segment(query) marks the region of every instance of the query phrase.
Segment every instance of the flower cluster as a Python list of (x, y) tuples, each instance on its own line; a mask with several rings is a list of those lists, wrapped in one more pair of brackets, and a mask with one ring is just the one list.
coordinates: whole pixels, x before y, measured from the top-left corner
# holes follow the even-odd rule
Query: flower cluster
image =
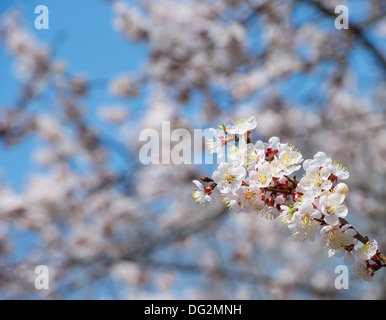
[[(213, 201), (213, 192), (216, 188), (231, 211), (247, 213), (255, 212), (267, 218), (272, 219), (278, 218), (283, 224), (287, 226), (295, 240), (302, 241), (309, 239), (313, 241), (318, 232), (321, 236), (321, 245), (328, 250), (329, 256), (344, 256), (345, 264), (354, 265), (353, 269), (359, 278), (370, 281), (375, 271), (385, 265), (384, 257), (378, 250), (377, 242), (369, 243), (368, 239), (359, 234), (345, 219), (348, 213), (345, 201), (349, 191), (348, 187), (342, 180), (348, 179), (349, 175), (347, 168), (335, 162), (323, 152), (319, 152), (311, 159), (304, 160), (302, 155), (295, 147), (280, 142), (279, 137), (271, 137), (268, 142), (258, 141), (253, 144), (250, 138), (251, 131), (258, 125), (254, 116), (235, 121), (230, 125), (220, 125), (217, 130), (212, 128), (214, 139), (208, 140), (208, 148), (213, 153), (217, 153), (219, 158), (224, 159), (210, 178), (205, 177), (200, 180), (211, 183), (207, 188), (198, 180), (193, 181), (196, 186), (192, 195), (201, 206)], [(305, 173), (299, 181), (292, 174), (300, 170), (302, 161)]]

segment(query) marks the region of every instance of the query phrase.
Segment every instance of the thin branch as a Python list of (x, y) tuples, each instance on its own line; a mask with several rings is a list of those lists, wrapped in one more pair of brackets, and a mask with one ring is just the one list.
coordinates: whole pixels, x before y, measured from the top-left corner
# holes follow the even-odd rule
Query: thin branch
[[(364, 236), (357, 231), (353, 226), (350, 227), (358, 233), (353, 237), (356, 239), (361, 242), (361, 243), (366, 244), (369, 242), (369, 238), (366, 236)], [(384, 264), (386, 264), (386, 257), (382, 252), (378, 251), (376, 255), (381, 259)], [(348, 224), (350, 223), (346, 220), (342, 218), (339, 218), (340, 221), (342, 225)]]
[(291, 191), (281, 189), (266, 187), (268, 188), (263, 188), (267, 191), (273, 192), (286, 194), (289, 195), (291, 194)]

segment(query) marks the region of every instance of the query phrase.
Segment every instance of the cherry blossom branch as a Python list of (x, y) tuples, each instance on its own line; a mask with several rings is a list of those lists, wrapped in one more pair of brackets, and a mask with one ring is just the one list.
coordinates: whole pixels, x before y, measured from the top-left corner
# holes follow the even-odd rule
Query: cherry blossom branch
[[(311, 159), (303, 160), (302, 156), (295, 147), (281, 143), (278, 137), (271, 137), (267, 143), (258, 140), (254, 145), (249, 139), (247, 145), (243, 144), (241, 137), (249, 137), (249, 133), (258, 125), (254, 116), (233, 121), (232, 125), (221, 125), (219, 134), (214, 128), (210, 130), (218, 134), (209, 144), (211, 152), (220, 152), (225, 145), (221, 142), (227, 141), (227, 134), (237, 135), (233, 145), (228, 150), (228, 162), (220, 163), (217, 170), (213, 173), (212, 178), (205, 177), (200, 180), (212, 184), (205, 188), (199, 181), (193, 180), (197, 188), (191, 194), (201, 206), (212, 200), (212, 192), (216, 187), (222, 195), (224, 201), (231, 210), (237, 212), (256, 212), (269, 219), (279, 218), (286, 225), (296, 240), (303, 241), (307, 239), (314, 240), (316, 233), (320, 232), (322, 246), (329, 249), (329, 255), (333, 256), (338, 252), (346, 254), (345, 260), (349, 264), (356, 262), (353, 268), (359, 278), (370, 281), (376, 271), (383, 268), (386, 260), (384, 255), (379, 251), (377, 242), (370, 243), (368, 238), (358, 232), (345, 220), (348, 210), (344, 201), (349, 192), (348, 186), (339, 180), (349, 179), (349, 173), (346, 167), (335, 162), (323, 152), (319, 152)], [(289, 176), (301, 168), (299, 162), (303, 162), (305, 173), (300, 181)], [(359, 240), (357, 244), (353, 239)]]
[[(366, 236), (364, 236), (361, 234), (351, 225), (350, 229), (351, 228), (356, 231), (356, 235), (354, 235), (354, 238), (361, 242), (361, 243), (366, 244), (369, 242), (369, 238)], [(378, 250), (377, 251), (377, 255), (379, 258), (383, 263), (383, 265), (377, 265), (380, 267), (384, 267), (386, 264), (386, 257), (383, 253)], [(346, 219), (342, 218), (339, 219), (342, 225), (349, 224), (349, 223)]]

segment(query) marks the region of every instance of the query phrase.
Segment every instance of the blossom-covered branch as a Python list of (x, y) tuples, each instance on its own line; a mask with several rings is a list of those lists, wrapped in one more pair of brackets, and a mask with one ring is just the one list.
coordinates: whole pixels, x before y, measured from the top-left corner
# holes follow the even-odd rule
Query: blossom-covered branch
[[(294, 147), (280, 142), (279, 137), (272, 137), (265, 143), (259, 140), (253, 144), (250, 140), (251, 131), (257, 127), (257, 120), (253, 116), (235, 121), (232, 125), (222, 125), (212, 131), (215, 135), (215, 139), (207, 141), (211, 151), (220, 154), (219, 158), (226, 160), (220, 163), (211, 178), (205, 177), (200, 179), (204, 182), (214, 182), (205, 188), (197, 179), (193, 181), (196, 187), (192, 195), (200, 205), (213, 202), (213, 191), (217, 189), (227, 206), (233, 211), (239, 213), (257, 213), (269, 219), (278, 219), (287, 226), (295, 240), (302, 241), (309, 239), (313, 241), (318, 232), (321, 236), (321, 245), (328, 250), (329, 256), (343, 256), (346, 264), (351, 265), (358, 278), (370, 281), (376, 271), (385, 266), (386, 258), (378, 249), (377, 241), (369, 242), (368, 238), (363, 236), (344, 218), (348, 215), (348, 211), (345, 200), (349, 192), (348, 186), (341, 180), (346, 180), (350, 177), (347, 168), (335, 162), (323, 152), (319, 152), (311, 159), (304, 160), (300, 152)], [(306, 172), (299, 181), (294, 177), (289, 176), (301, 169), (301, 161)]]

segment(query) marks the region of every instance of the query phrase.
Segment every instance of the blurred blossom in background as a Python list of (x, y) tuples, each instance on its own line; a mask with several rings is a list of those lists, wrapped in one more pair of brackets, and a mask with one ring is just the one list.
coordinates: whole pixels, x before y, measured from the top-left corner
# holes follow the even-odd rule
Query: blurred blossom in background
[[(348, 205), (351, 223), (362, 233), (376, 239), (380, 248), (386, 249), (386, 211), (384, 206), (386, 174), (386, 6), (383, 0), (274, 0), (144, 0), (14, 1), (0, 3), (0, 294), (0, 298), (66, 299), (386, 299), (386, 283), (381, 274), (368, 284), (351, 277), (349, 289), (337, 290), (334, 285), (336, 266), (343, 264), (343, 258), (330, 259), (317, 241), (295, 242), (279, 221), (267, 221), (256, 216), (231, 213), (221, 201), (204, 210), (196, 206), (192, 197), (192, 180), (214, 171), (212, 165), (142, 165), (137, 156), (144, 143), (139, 141), (139, 133), (145, 129), (161, 130), (162, 121), (170, 121), (171, 129), (202, 129), (219, 125), (244, 116), (254, 115), (258, 122), (254, 140), (278, 136), (282, 142), (294, 144), (307, 159), (320, 150), (347, 166), (350, 172)], [(336, 29), (334, 8), (345, 4), (349, 10), (349, 29)], [(35, 287), (35, 266), (47, 266), (49, 271), (49, 289), (39, 290)], [(35, 8), (45, 4), (49, 10), (49, 30), (35, 28)], [(190, 141), (192, 153), (202, 148), (204, 141)]]

